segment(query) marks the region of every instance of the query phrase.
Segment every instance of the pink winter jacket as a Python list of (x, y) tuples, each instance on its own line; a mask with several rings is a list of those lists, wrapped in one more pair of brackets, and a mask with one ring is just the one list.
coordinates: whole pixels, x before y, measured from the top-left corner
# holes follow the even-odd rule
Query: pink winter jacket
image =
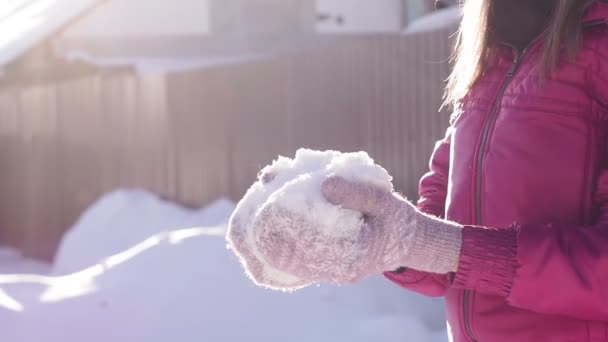
[[(431, 171), (421, 179), (419, 206), (421, 210), (465, 225), (458, 272), (451, 275), (437, 275), (408, 270), (384, 274), (402, 287), (430, 296), (445, 296), (448, 321), (454, 341), (499, 342), (608, 341), (608, 3), (596, 0), (587, 10), (583, 20), (583, 43), (575, 61), (562, 60), (554, 74), (541, 85), (538, 81), (538, 63), (542, 50), (542, 38), (521, 53), (502, 45), (496, 47), (496, 62), (465, 97), (451, 118), (451, 125), (444, 139), (438, 142), (430, 163)], [(482, 230), (471, 226), (491, 227)]]

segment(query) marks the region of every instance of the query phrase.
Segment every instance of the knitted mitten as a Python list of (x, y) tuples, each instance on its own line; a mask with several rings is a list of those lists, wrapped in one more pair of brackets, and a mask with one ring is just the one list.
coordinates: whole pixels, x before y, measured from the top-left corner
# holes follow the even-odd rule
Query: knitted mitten
[(355, 238), (336, 239), (322, 234), (312, 219), (277, 206), (271, 206), (262, 210), (256, 222), (255, 235), (256, 245), (266, 261), (275, 268), (310, 282), (328, 282), (342, 284), (352, 283), (372, 274), (394, 270), (403, 266), (422, 271), (443, 274), (456, 271), (461, 247), (461, 227), (453, 223), (421, 213), (409, 202), (396, 194), (370, 185), (348, 181), (339, 177), (331, 177), (324, 182), (322, 188), (323, 195), (330, 203), (362, 213), (364, 217), (362, 228)]

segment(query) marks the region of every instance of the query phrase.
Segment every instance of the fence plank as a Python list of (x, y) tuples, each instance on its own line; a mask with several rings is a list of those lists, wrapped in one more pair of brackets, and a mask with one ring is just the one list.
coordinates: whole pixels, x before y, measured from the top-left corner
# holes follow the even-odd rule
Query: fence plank
[(25, 232), (24, 228), (26, 215), (25, 210), (25, 197), (23, 172), (27, 156), (24, 152), (22, 136), (22, 117), (20, 113), (20, 92), (15, 89), (9, 88), (0, 93), (0, 153), (2, 169), (2, 180), (0, 184), (0, 240), (4, 244), (14, 247), (23, 247), (25, 239)]
[(62, 202), (57, 200), (60, 196), (59, 178), (63, 176), (59, 171), (60, 162), (57, 147), (57, 126), (56, 87), (52, 85), (33, 87), (22, 91), (20, 95), (20, 112), (22, 123), (22, 150), (25, 156), (23, 174), (23, 183), (24, 207), (22, 212), (25, 216), (23, 225), (24, 235), (24, 254), (31, 257), (47, 259), (53, 256), (55, 249), (65, 231), (61, 226), (61, 220)]

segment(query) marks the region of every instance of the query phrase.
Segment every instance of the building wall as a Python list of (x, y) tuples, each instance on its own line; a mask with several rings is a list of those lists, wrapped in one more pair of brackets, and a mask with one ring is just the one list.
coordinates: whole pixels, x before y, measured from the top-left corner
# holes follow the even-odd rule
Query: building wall
[(189, 35), (205, 35), (211, 33), (211, 15), (210, 0), (110, 0), (105, 2), (89, 14), (68, 28), (64, 33), (66, 39), (76, 39), (84, 37), (105, 38), (154, 36)]
[(110, 0), (70, 27), (52, 42), (56, 54), (67, 58), (105, 65), (129, 65), (134, 62), (157, 58), (167, 61), (178, 61), (181, 57), (202, 60), (206, 58), (231, 58), (251, 54), (265, 54), (278, 50), (289, 49), (305, 40), (312, 40), (311, 34), (314, 30), (314, 0), (200, 0)]
[(156, 36), (188, 36), (212, 34), (217, 35), (258, 35), (300, 31), (312, 31), (312, 22), (308, 19), (313, 17), (313, 7), (309, 4), (314, 0), (137, 0), (110, 0), (100, 6), (94, 12), (80, 20), (64, 32), (65, 39), (92, 38), (122, 38)]

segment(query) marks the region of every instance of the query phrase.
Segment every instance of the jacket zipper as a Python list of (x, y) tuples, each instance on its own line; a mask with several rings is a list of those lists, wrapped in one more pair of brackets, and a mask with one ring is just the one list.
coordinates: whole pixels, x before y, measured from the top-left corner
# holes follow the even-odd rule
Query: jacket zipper
[[(475, 225), (482, 225), (481, 209), (482, 203), (481, 197), (482, 193), (482, 175), (483, 161), (491, 127), (498, 113), (499, 104), (503, 97), (507, 87), (520, 64), (528, 49), (527, 48), (520, 52), (518, 51), (515, 59), (508, 70), (505, 78), (497, 95), (490, 114), (486, 120), (483, 127), (479, 149), (477, 157), (477, 167), (475, 207), (476, 212)], [(471, 341), (478, 342), (472, 330), (470, 319), (470, 306), (471, 290), (464, 290), (463, 297), (463, 319), (466, 333)]]
[(484, 155), (485, 153), (491, 127), (498, 113), (498, 107), (506, 89), (527, 51), (527, 49), (517, 53), (517, 56), (509, 69), (497, 95), (491, 111), (484, 125), (482, 133), (480, 145), (477, 157), (477, 164), (476, 195), (476, 217), (475, 224), (479, 226), (482, 222), (481, 209), (482, 204), (481, 199), (482, 172)]

